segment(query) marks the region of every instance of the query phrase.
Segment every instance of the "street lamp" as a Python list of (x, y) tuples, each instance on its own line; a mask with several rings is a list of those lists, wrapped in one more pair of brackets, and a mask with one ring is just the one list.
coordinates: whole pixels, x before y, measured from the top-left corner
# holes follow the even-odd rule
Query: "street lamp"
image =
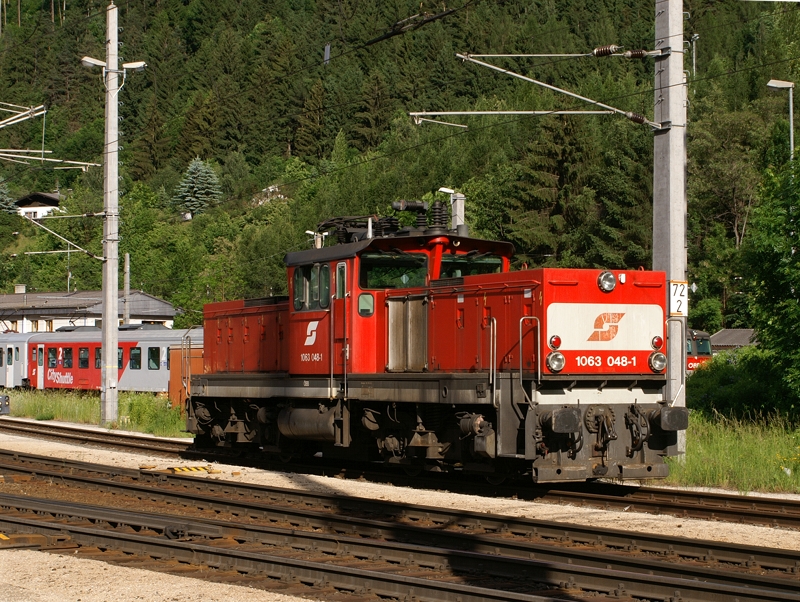
[(793, 90), (795, 85), (794, 82), (779, 80), (773, 80), (768, 81), (767, 85), (769, 88), (781, 90), (782, 89), (789, 89), (789, 110), (790, 132), (790, 160), (793, 161), (794, 153), (793, 113)]
[[(118, 246), (119, 215), (118, 130), (118, 93), (125, 82), (126, 70), (140, 71), (147, 66), (144, 62), (123, 63), (121, 70), (118, 63), (118, 24), (117, 9), (112, 0), (107, 9), (106, 62), (86, 56), (81, 59), (81, 64), (89, 68), (101, 67), (106, 90), (105, 120), (104, 171), (104, 238), (102, 348), (101, 424), (108, 425), (116, 421), (118, 416), (118, 369), (117, 350), (118, 346), (119, 292), (118, 271), (119, 267)], [(122, 85), (119, 84), (119, 74), (123, 75)]]

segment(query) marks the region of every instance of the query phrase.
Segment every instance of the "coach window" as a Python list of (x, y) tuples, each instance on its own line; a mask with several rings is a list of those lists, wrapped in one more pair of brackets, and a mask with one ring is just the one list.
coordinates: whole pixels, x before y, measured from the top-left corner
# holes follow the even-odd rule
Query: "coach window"
[(15, 361), (19, 362), (19, 347), (15, 347)]
[(73, 368), (73, 348), (63, 348), (63, 368)]
[(10, 346), (7, 350), (7, 359), (6, 364), (9, 366), (13, 365), (13, 350)]
[(160, 347), (148, 347), (148, 370), (159, 370), (160, 356)]
[(89, 348), (79, 348), (79, 368), (84, 369), (89, 368)]
[(48, 368), (57, 368), (57, 352), (56, 348), (47, 348), (48, 364)]
[(100, 369), (102, 365), (102, 351), (101, 347), (94, 347), (94, 365), (95, 369)]
[(44, 365), (44, 354), (43, 349), (42, 347), (42, 351), (38, 356), (38, 366), (41, 367)]
[(123, 348), (119, 347), (118, 348), (118, 368), (119, 370), (123, 369), (124, 357)]
[(4, 354), (1, 348), (0, 351), (0, 367), (3, 367), (4, 363)]
[(37, 360), (37, 349), (34, 345), (31, 350), (31, 359), (34, 364), (36, 364)]
[(130, 350), (130, 356), (129, 365), (132, 370), (137, 370), (141, 369), (141, 347), (132, 347)]

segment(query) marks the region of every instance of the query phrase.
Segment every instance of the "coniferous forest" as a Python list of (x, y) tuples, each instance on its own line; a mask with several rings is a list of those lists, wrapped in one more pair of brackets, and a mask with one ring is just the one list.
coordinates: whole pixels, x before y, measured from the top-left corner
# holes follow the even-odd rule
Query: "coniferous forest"
[[(526, 110), (592, 109), (585, 103), (458, 59), (455, 54), (586, 54), (601, 45), (616, 44), (627, 50), (653, 50), (655, 3), (626, 0), (501, 1), (363, 0), (119, 0), (121, 61), (147, 61), (144, 72), (128, 73), (121, 94), (121, 253), (131, 253), (131, 286), (167, 299), (185, 311), (176, 324), (199, 323), (204, 302), (285, 293), (284, 253), (309, 246), (307, 231), (331, 215), (388, 214), (392, 200), (432, 200), (443, 185), (467, 194), (467, 221), (475, 235), (514, 242), (519, 264), (615, 268), (651, 266), (653, 139), (651, 129), (615, 115), (447, 117), (467, 129), (411, 120), (409, 111)], [(790, 172), (788, 95), (766, 88), (768, 79), (795, 80), (800, 62), (800, 13), (795, 3), (685, 0), (685, 39), (674, 44), (673, 51), (684, 51), (688, 91), (688, 233), (692, 327), (713, 332), (721, 328), (755, 327), (761, 343), (758, 351), (738, 358), (763, 380), (735, 383), (758, 411), (795, 411), (800, 397), (800, 352), (794, 340), (800, 321), (796, 175)], [(102, 163), (105, 95), (100, 73), (80, 66), (83, 55), (105, 59), (105, 0), (0, 0), (0, 102), (23, 106), (46, 105), (47, 116), (0, 129), (0, 148), (51, 149), (55, 158)], [(630, 112), (653, 116), (653, 59), (629, 60), (618, 57), (486, 58), (494, 64)], [(81, 254), (27, 255), (23, 253), (63, 248), (63, 242), (0, 210), (0, 291), (12, 292), (14, 283), (25, 283), (31, 291), (66, 290), (69, 272), (72, 289), (100, 289), (100, 263)], [(68, 215), (102, 211), (103, 169), (57, 170), (48, 164), (0, 163), (0, 209), (29, 192), (61, 192)], [(92, 218), (49, 220), (48, 226), (86, 249), (101, 255), (102, 220)]]

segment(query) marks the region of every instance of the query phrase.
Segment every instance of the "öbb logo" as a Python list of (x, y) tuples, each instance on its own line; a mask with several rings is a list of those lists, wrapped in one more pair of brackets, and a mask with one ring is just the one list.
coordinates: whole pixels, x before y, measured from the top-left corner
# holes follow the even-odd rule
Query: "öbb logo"
[(310, 346), (314, 344), (316, 340), (316, 331), (319, 321), (313, 321), (309, 322), (307, 330), (307, 337), (305, 341), (304, 346)]
[(623, 313), (602, 313), (595, 318), (594, 325), (594, 331), (587, 340), (590, 341), (602, 341), (600, 342), (610, 341), (616, 337), (619, 328), (618, 324), (625, 314)]

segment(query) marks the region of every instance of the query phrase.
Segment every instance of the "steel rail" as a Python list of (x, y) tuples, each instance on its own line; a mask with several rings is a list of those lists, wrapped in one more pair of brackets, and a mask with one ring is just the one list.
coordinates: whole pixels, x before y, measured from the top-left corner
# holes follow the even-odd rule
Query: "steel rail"
[(147, 436), (135, 433), (107, 432), (78, 427), (45, 423), (32, 423), (28, 421), (7, 417), (0, 417), (0, 430), (11, 434), (24, 435), (44, 436), (56, 438), (70, 442), (93, 443), (104, 445), (112, 445), (117, 448), (147, 451), (158, 453), (180, 454), (186, 452), (193, 443), (193, 439), (187, 438), (185, 443), (171, 439)]
[[(448, 484), (449, 491), (485, 495), (491, 492), (496, 495), (586, 507), (702, 519), (800, 529), (800, 502), (786, 499), (716, 493), (705, 493), (658, 487), (643, 487), (602, 483), (551, 485), (536, 485), (516, 484), (490, 487), (461, 482), (455, 478)], [(323, 464), (302, 466), (282, 464), (276, 467), (267, 460), (258, 462), (208, 450), (193, 450), (189, 438), (185, 443), (172, 440), (131, 434), (108, 433), (64, 425), (34, 424), (0, 416), (0, 431), (29, 436), (46, 436), (72, 442), (91, 443), (133, 450), (142, 450), (185, 457), (198, 457), (227, 462), (236, 461), (250, 465), (283, 470), (305, 471), (314, 474), (330, 474), (331, 467)], [(362, 467), (350, 472), (378, 481), (404, 479), (399, 475), (373, 472)], [(431, 487), (442, 489), (442, 478), (431, 480), (416, 477), (413, 482), (406, 479), (406, 484), (420, 488)]]
[[(176, 538), (195, 546), (194, 537), (234, 540), (241, 542), (240, 550), (232, 549), (237, 555), (250, 556), (253, 545), (309, 551), (316, 555), (335, 557), (341, 555), (399, 566), (410, 563), (423, 568), (434, 568), (433, 574), (446, 567), (452, 573), (483, 574), (498, 580), (524, 576), (524, 582), (537, 586), (544, 584), (552, 588), (581, 589), (587, 592), (598, 592), (666, 600), (679, 590), (682, 600), (719, 600), (721, 595), (742, 602), (800, 600), (797, 588), (781, 592), (754, 586), (757, 582), (742, 586), (701, 579), (693, 575), (683, 578), (670, 578), (655, 574), (635, 574), (606, 567), (593, 567), (541, 560), (502, 557), (496, 552), (488, 551), (430, 548), (417, 545), (282, 529), (269, 528), (219, 521), (131, 512), (73, 503), (56, 502), (16, 496), (0, 496), (0, 507), (17, 512), (31, 512), (37, 514), (36, 526), (51, 516), (62, 530), (72, 534), (73, 527), (63, 519), (79, 520), (78, 531), (88, 521), (105, 523), (118, 530), (122, 525), (153, 532), (170, 542)], [(0, 523), (13, 530), (22, 530), (33, 525), (24, 515), (18, 518), (0, 516)], [(484, 588), (484, 600), (519, 598), (485, 594), (495, 590)], [(508, 583), (509, 588), (525, 587), (520, 583)], [(234, 564), (233, 568), (246, 570), (250, 566)], [(425, 583), (443, 585), (434, 579), (426, 579)], [(92, 545), (98, 545), (96, 534), (91, 539)], [(371, 574), (384, 574), (377, 567)], [(392, 591), (394, 595), (408, 592)], [(271, 561), (276, 556), (266, 554)], [(326, 570), (332, 565), (325, 563)]]
[[(0, 451), (0, 471), (33, 473), (46, 478), (104, 490), (114, 490), (148, 499), (161, 499), (187, 506), (193, 505), (239, 516), (251, 516), (298, 526), (307, 526), (337, 533), (359, 533), (363, 535), (461, 549), (478, 549), (514, 557), (548, 557), (599, 568), (622, 563), (628, 570), (702, 579), (712, 578), (725, 583), (735, 583), (740, 577), (707, 566), (697, 569), (672, 562), (677, 558), (734, 564), (740, 567), (754, 566), (797, 574), (800, 570), (800, 552), (660, 536), (469, 512), (444, 510), (428, 507), (312, 493), (296, 490), (217, 481), (194, 477), (107, 467), (71, 461), (44, 459)], [(646, 554), (657, 554), (671, 562), (653, 561), (652, 557), (624, 560), (610, 550), (637, 551)], [(781, 579), (772, 584), (767, 577), (763, 587), (798, 589), (798, 581)], [(600, 548), (587, 553), (566, 546), (571, 544)], [(108, 479), (125, 476), (137, 481), (129, 484)], [(78, 472), (102, 475), (107, 470), (106, 478), (82, 476)], [(743, 582), (752, 583), (754, 578), (748, 574)], [(37, 463), (54, 469), (36, 468)]]

